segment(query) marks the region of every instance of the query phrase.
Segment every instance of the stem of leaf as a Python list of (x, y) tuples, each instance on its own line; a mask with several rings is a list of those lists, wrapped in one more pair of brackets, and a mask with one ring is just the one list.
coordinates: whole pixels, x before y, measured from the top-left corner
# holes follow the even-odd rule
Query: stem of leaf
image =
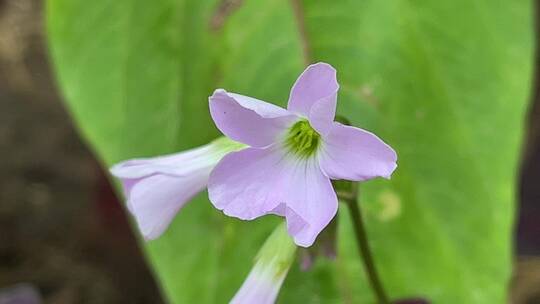
[(353, 224), (359, 252), (365, 268), (369, 282), (375, 294), (379, 304), (389, 304), (390, 302), (379, 277), (369, 246), (366, 232), (358, 202), (358, 184), (353, 182), (350, 192), (344, 193), (338, 193), (338, 195), (342, 201), (346, 202), (350, 209), (350, 213)]

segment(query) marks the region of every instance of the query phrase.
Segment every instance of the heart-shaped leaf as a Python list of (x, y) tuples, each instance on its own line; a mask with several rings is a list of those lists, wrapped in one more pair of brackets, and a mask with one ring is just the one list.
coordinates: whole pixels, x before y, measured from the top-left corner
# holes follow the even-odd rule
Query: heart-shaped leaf
[[(372, 0), (322, 1), (280, 0), (151, 0), (48, 0), (47, 23), (51, 53), (64, 97), (81, 131), (106, 166), (128, 158), (163, 154), (206, 143), (218, 134), (208, 114), (207, 97), (218, 87), (284, 105), (293, 82), (307, 62), (326, 61), (337, 67), (341, 88), (337, 110), (356, 125), (378, 133), (399, 152), (399, 166), (393, 180), (368, 182), (361, 186), (361, 201), (376, 262), (389, 294), (394, 298), (420, 297), (435, 303), (504, 303), (511, 267), (511, 239), (516, 174), (524, 114), (529, 87), (532, 56), (531, 1), (456, 0), (452, 1)], [(279, 219), (269, 217), (249, 223), (228, 218), (212, 208), (203, 193), (181, 211), (168, 231), (159, 239), (146, 244), (149, 259), (170, 301), (176, 303), (225, 303), (232, 297), (249, 271), (253, 257)], [(302, 272), (293, 266), (280, 295), (281, 303), (365, 303), (373, 300), (358, 257), (346, 208), (340, 208), (338, 260), (334, 261), (319, 260), (310, 272)]]

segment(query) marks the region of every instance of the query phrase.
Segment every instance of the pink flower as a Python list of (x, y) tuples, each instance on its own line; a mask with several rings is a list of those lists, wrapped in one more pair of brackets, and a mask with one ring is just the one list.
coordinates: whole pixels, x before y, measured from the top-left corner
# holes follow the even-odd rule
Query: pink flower
[(195, 195), (206, 187), (210, 172), (222, 157), (228, 153), (243, 148), (242, 144), (234, 142), (226, 138), (220, 138), (204, 146), (179, 153), (160, 157), (128, 160), (115, 165), (111, 169), (111, 173), (121, 180), (125, 196), (126, 196), (128, 209), (136, 219), (139, 229), (146, 240), (154, 239), (160, 236), (166, 229), (178, 211)]
[(335, 68), (325, 63), (318, 63), (308, 67), (300, 76), (292, 88), (286, 109), (249, 97), (227, 92), (222, 89), (217, 89), (209, 99), (211, 115), (217, 127), (229, 138), (248, 145), (246, 149), (228, 154), (219, 162), (210, 175), (208, 189), (211, 202), (227, 215), (245, 220), (251, 220), (267, 214), (275, 214), (286, 218), (288, 231), (297, 245), (305, 247), (312, 245), (318, 235), (336, 214), (338, 201), (330, 179), (361, 181), (377, 177), (389, 178), (396, 167), (397, 156), (394, 150), (373, 134), (364, 130), (334, 122), (338, 88)]
[(274, 303), (288, 271), (294, 260), (295, 253), (297, 248), (288, 236), (283, 225), (279, 225), (273, 232), (260, 250), (255, 260), (255, 264), (244, 283), (229, 304), (270, 304)]

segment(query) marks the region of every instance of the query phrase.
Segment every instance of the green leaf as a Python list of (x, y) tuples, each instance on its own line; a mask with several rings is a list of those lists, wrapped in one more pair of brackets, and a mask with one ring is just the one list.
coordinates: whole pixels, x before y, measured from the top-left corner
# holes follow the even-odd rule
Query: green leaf
[[(207, 98), (217, 86), (284, 106), (290, 87), (306, 62), (327, 61), (337, 68), (341, 87), (337, 111), (356, 125), (375, 132), (398, 151), (399, 167), (391, 181), (376, 180), (361, 185), (361, 201), (375, 258), (384, 283), (392, 297), (423, 296), (437, 303), (506, 303), (506, 289), (510, 274), (516, 172), (533, 57), (531, 1), (455, 0), (321, 1), (245, 0), (233, 11), (239, 1), (195, 0), (93, 0), (49, 0), (47, 4), (47, 24), (52, 59), (68, 106), (83, 134), (107, 166), (128, 158), (163, 154), (203, 144), (218, 135), (208, 113)], [(249, 223), (225, 217), (208, 203), (203, 193), (181, 211), (167, 232), (159, 239), (144, 246), (166, 294), (173, 303), (222, 303), (229, 300), (243, 281), (260, 246), (280, 220), (271, 216)], [(320, 259), (311, 272), (302, 272), (293, 266), (280, 295), (281, 303), (364, 303), (373, 301), (357, 253), (346, 208), (340, 208), (339, 255), (335, 262)]]

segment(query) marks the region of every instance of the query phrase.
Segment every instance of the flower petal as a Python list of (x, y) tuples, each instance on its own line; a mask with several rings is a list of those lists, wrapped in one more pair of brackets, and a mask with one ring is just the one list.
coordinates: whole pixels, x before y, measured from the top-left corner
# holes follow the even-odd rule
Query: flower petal
[(397, 166), (396, 162), (397, 158), (396, 152), (375, 135), (359, 128), (348, 126), (335, 122), (332, 127), (329, 133), (323, 140), (322, 150), (319, 157), (321, 167), (326, 174), (333, 179), (341, 179), (357, 181), (361, 181), (377, 177), (389, 178)]
[(279, 225), (267, 240), (259, 252), (256, 257), (256, 263), (241, 287), (230, 303), (233, 304), (250, 304), (254, 303), (261, 304), (271, 304), (275, 302), (280, 288), (290, 267), (293, 263), (296, 250), (295, 246), (286, 232), (284, 225)]
[(216, 125), (221, 132), (232, 139), (254, 147), (265, 147), (275, 142), (277, 137), (285, 131), (297, 118), (295, 115), (280, 107), (249, 97), (227, 92), (222, 89), (217, 89), (209, 99), (211, 115)]
[(136, 180), (134, 180), (129, 193), (128, 203), (128, 208), (135, 218), (142, 234), (147, 241), (158, 237), (163, 233), (179, 210), (195, 195), (205, 188), (211, 168), (206, 169), (208, 170), (199, 171), (196, 175), (180, 177), (160, 174)]
[[(312, 125), (315, 129), (321, 133), (326, 133), (335, 115), (336, 102), (337, 98), (337, 92), (339, 88), (336, 77), (336, 70), (330, 65), (326, 63), (316, 63), (308, 67), (299, 77), (292, 88), (288, 104), (288, 109), (292, 112), (297, 113), (309, 118)], [(316, 108), (314, 106), (318, 104)]]
[(262, 149), (250, 148), (225, 156), (211, 173), (208, 189), (210, 199), (214, 206), (230, 216), (246, 220), (250, 220), (266, 214), (276, 214), (286, 217), (287, 221), (289, 234), (293, 236), (296, 244), (307, 247), (313, 243), (316, 237), (334, 216), (337, 210), (337, 199), (329, 179), (323, 173), (319, 167), (317, 158), (299, 159), (287, 154), (278, 144)]
[(220, 151), (214, 151), (212, 147), (208, 146), (201, 147), (179, 153), (169, 155), (150, 158), (145, 158), (133, 159), (122, 162), (115, 165), (110, 170), (113, 175), (119, 178), (130, 179), (140, 178), (158, 173), (180, 176), (188, 175), (197, 170), (204, 167), (213, 166), (220, 160), (224, 153), (217, 153)]
[(273, 197), (273, 192), (268, 190), (268, 184), (280, 184), (282, 179), (286, 177), (282, 173), (284, 167), (281, 163), (284, 157), (272, 147), (263, 149), (250, 148), (230, 154), (223, 158), (211, 173), (208, 186), (209, 198), (216, 208), (223, 210), (225, 214), (246, 220), (250, 220), (265, 214), (276, 207), (280, 203), (277, 199)]
[(127, 160), (111, 167), (111, 173), (120, 179), (127, 201), (128, 210), (135, 216), (141, 232), (146, 239), (153, 239), (157, 237), (164, 231), (180, 208), (191, 199), (191, 197), (205, 188), (210, 172), (222, 157), (228, 153), (241, 149), (246, 146), (225, 138), (219, 138), (204, 146), (175, 154), (151, 158)]
[[(245, 281), (234, 297), (230, 302), (230, 304), (251, 304), (255, 303), (260, 304), (274, 304), (282, 284), (286, 276), (287, 271), (278, 272), (269, 267), (263, 267), (257, 263), (249, 274)], [(280, 266), (275, 264), (274, 268), (278, 268)]]
[(245, 145), (231, 140), (225, 137), (221, 137), (212, 141), (208, 144), (178, 153), (150, 158), (143, 158), (133, 159), (121, 162), (113, 166), (110, 170), (111, 174), (116, 177), (122, 179), (134, 179), (143, 177), (158, 173), (180, 176), (186, 176), (201, 169), (215, 166), (222, 157), (230, 152), (239, 150), (245, 147)]

